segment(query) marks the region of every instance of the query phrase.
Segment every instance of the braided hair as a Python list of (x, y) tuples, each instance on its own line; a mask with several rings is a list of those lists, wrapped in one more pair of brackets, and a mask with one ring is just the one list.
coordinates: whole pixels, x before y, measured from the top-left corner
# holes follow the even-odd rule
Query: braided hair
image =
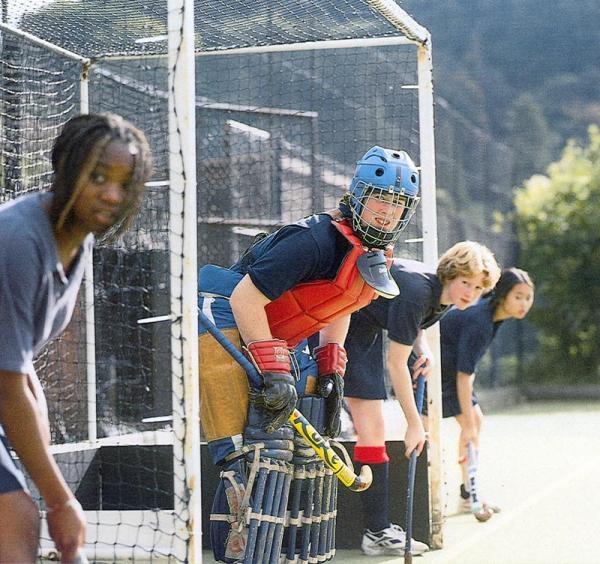
[(534, 289), (534, 285), (528, 273), (525, 271), (515, 267), (511, 267), (503, 270), (499, 279), (495, 287), (483, 297), (489, 297), (491, 300), (491, 305), (494, 311), (506, 297), (512, 289), (517, 285), (523, 283), (533, 289)]
[(55, 229), (71, 228), (75, 220), (72, 208), (75, 201), (79, 195), (107, 145), (113, 141), (118, 141), (128, 146), (134, 162), (132, 176), (128, 184), (128, 201), (122, 216), (110, 230), (107, 239), (115, 239), (127, 230), (140, 209), (146, 181), (150, 178), (152, 171), (152, 159), (150, 147), (143, 132), (118, 115), (111, 113), (80, 115), (69, 120), (55, 141), (51, 155), (54, 177), (50, 190), (53, 194), (50, 212), (50, 220)]

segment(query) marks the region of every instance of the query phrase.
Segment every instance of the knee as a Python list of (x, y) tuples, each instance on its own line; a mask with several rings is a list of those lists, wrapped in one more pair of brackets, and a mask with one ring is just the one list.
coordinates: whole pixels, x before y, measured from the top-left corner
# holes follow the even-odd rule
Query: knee
[(384, 421), (381, 404), (377, 401), (361, 400), (354, 400), (348, 402), (351, 412), (354, 425), (358, 435), (371, 435), (380, 433), (384, 428)]

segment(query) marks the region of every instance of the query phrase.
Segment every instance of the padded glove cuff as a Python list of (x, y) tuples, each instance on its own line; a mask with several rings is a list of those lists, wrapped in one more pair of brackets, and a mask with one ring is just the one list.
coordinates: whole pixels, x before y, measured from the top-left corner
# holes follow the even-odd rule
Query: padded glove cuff
[(291, 365), (290, 356), (286, 341), (275, 339), (267, 340), (251, 341), (244, 349), (247, 355), (257, 368), (261, 374), (266, 372), (277, 373), (291, 373)]
[(344, 347), (336, 343), (329, 343), (315, 348), (313, 354), (318, 366), (318, 371), (321, 376), (333, 374), (337, 374), (343, 377), (345, 373), (347, 361), (347, 355)]

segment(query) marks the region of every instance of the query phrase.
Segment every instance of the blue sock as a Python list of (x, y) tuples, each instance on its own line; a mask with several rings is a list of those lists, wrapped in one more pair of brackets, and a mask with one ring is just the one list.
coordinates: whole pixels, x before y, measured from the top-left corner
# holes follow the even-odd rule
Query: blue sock
[[(366, 490), (359, 494), (363, 508), (365, 527), (373, 532), (378, 532), (390, 526), (389, 515), (389, 462), (382, 462), (384, 463), (369, 464), (373, 473), (373, 481), (371, 486)], [(358, 468), (357, 473), (361, 469)]]

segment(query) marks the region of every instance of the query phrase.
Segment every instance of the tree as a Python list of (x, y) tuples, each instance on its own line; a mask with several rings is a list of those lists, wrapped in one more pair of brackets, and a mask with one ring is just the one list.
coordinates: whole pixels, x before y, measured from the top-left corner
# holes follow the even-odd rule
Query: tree
[(527, 371), (529, 379), (538, 381), (595, 382), (600, 376), (600, 216), (600, 128), (592, 125), (589, 129), (589, 145), (581, 146), (569, 141), (560, 159), (549, 166), (546, 175), (535, 175), (525, 182), (524, 188), (517, 193), (515, 200), (517, 229), (522, 251), (521, 266), (529, 270), (537, 285), (537, 302), (530, 317), (540, 331), (540, 345), (534, 365), (536, 369)]

